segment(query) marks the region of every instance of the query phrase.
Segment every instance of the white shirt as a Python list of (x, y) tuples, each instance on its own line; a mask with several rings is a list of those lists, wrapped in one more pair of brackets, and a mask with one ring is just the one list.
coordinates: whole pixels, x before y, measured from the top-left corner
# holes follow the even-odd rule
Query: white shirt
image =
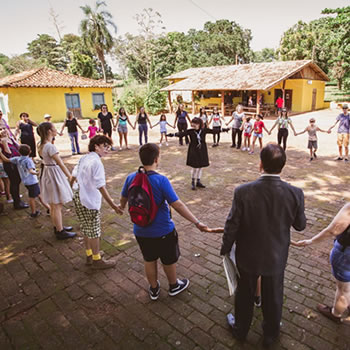
[(79, 193), (81, 204), (87, 208), (91, 210), (100, 210), (102, 202), (102, 195), (98, 189), (106, 185), (105, 174), (104, 167), (99, 155), (95, 152), (91, 152), (81, 158), (79, 162), (75, 167), (72, 174), (77, 180), (79, 187)]

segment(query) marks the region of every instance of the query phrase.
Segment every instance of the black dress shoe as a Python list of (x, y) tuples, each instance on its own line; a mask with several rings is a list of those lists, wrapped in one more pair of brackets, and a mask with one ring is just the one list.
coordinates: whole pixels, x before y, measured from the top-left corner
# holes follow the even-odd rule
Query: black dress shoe
[(197, 180), (196, 187), (201, 188), (205, 188), (206, 186), (201, 183), (200, 180)]
[(235, 317), (230, 313), (226, 316), (229, 327), (230, 326), (232, 334), (234, 338), (241, 342), (244, 342), (246, 339), (246, 335), (244, 336), (240, 334), (239, 333), (237, 327), (235, 323)]
[(23, 209), (25, 209), (29, 207), (29, 205), (28, 204), (21, 201), (18, 203), (14, 204), (14, 209), (18, 210)]
[(76, 234), (75, 232), (67, 232), (67, 231), (63, 229), (62, 231), (56, 231), (55, 233), (56, 237), (58, 240), (62, 240), (66, 239), (73, 238), (77, 235)]
[(265, 337), (264, 335), (263, 342), (263, 347), (268, 348), (270, 347), (277, 341), (278, 337)]

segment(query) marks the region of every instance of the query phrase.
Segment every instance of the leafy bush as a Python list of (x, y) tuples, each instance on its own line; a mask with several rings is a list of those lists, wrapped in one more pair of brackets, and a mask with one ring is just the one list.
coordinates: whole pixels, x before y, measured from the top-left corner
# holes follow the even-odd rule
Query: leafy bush
[(134, 81), (124, 83), (124, 88), (120, 97), (119, 101), (118, 101), (120, 106), (125, 108), (128, 113), (134, 114), (138, 111), (140, 107), (144, 106), (144, 102), (146, 97), (146, 93), (147, 89), (145, 85), (140, 84)]

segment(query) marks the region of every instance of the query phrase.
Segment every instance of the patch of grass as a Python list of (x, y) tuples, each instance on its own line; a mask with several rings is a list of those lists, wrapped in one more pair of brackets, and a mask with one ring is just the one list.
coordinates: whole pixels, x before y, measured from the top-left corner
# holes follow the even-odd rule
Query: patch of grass
[(325, 88), (325, 96), (324, 100), (327, 102), (335, 101), (336, 102), (340, 102), (349, 101), (350, 99), (350, 90), (340, 90), (336, 87), (338, 86), (331, 85), (327, 85)]

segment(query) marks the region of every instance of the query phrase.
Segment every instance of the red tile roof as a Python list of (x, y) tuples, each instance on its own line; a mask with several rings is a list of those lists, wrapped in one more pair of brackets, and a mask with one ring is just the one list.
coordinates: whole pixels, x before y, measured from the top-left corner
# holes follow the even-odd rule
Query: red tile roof
[(40, 88), (51, 87), (55, 88), (62, 87), (76, 87), (87, 88), (91, 87), (108, 88), (112, 88), (114, 85), (107, 83), (103, 80), (96, 80), (75, 75), (66, 73), (59, 71), (47, 68), (38, 68), (34, 69), (9, 76), (0, 79), (0, 87), (31, 87)]

